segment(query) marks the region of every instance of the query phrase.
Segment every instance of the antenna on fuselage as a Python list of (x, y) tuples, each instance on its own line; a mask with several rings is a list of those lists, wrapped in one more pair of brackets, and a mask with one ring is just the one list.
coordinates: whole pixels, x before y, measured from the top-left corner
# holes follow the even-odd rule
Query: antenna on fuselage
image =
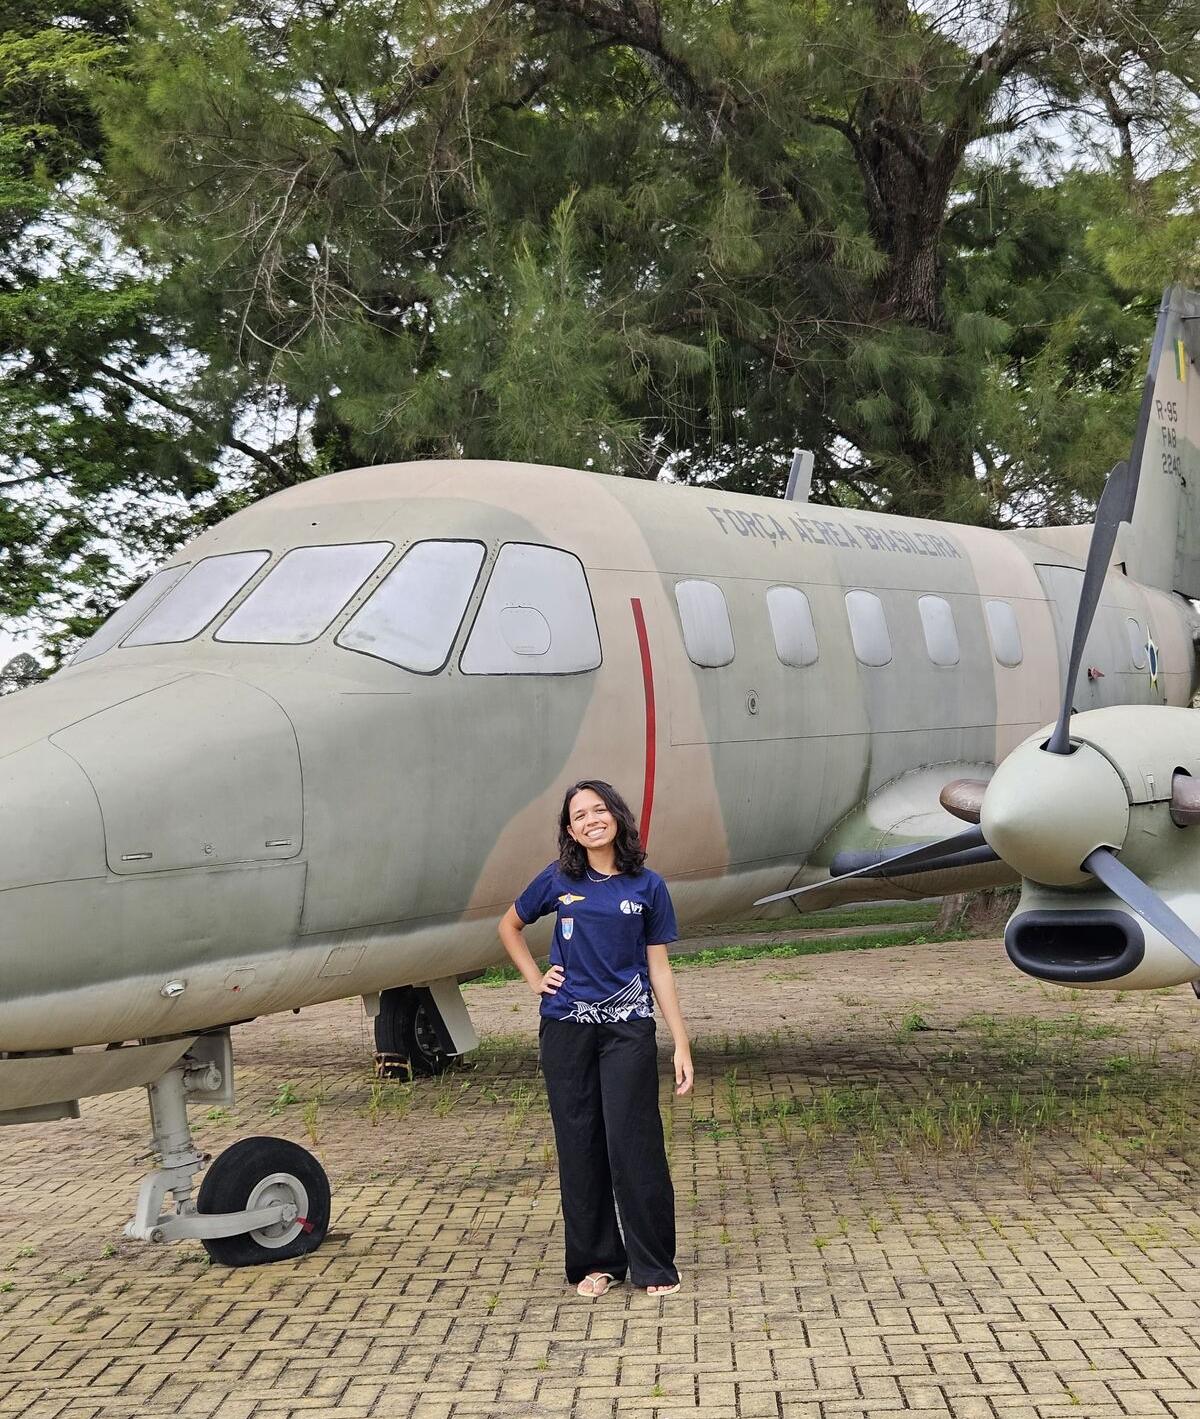
[(813, 451), (796, 449), (792, 461), (784, 500), (807, 502), (810, 498), (812, 477), (815, 460)]

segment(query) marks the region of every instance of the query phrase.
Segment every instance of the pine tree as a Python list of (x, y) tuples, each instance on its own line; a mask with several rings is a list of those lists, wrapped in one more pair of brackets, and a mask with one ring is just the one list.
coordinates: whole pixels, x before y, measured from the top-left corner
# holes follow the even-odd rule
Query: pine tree
[(1124, 451), (1158, 289), (1196, 270), (1197, 44), (1189, 6), (1178, 0), (914, 7), (901, 0), (689, 5), (680, 0), (486, 0), (482, 6), (413, 9), (390, 0), (301, 0), (283, 10), (235, 0), (128, 0), (133, 10), (17, 0), (0, 41), (0, 398), (0, 616), (57, 615), (66, 636), (82, 633), (133, 574), (204, 522), (297, 479), (349, 464), (429, 456), (517, 457), (778, 493), (795, 445), (815, 449), (817, 499), (998, 523), (1084, 517), (1105, 468)]
[[(1110, 171), (1138, 181), (1137, 162), (1168, 169), (1178, 147), (1138, 157), (1145, 136), (1168, 118), (1193, 136), (1196, 46), (1180, 0), (1089, 0), (1088, 7), (913, 7), (900, 0), (846, 0), (836, 6), (720, 3), (700, 10), (675, 0), (494, 0), (480, 7), (419, 12), (387, 1), (302, 3), (279, 12), (221, 0), (189, 0), (185, 8), (148, 4), (129, 66), (104, 89), (114, 183), (137, 239), (172, 269), (175, 295), (205, 343), (262, 388), (279, 387), (307, 414), (320, 466), (445, 454), (523, 457), (777, 491), (796, 443), (817, 451), (817, 496), (917, 513), (1001, 521), (1093, 493), (1132, 400), (1153, 275), (1123, 271), (1087, 242), (1104, 206), (1081, 178), (1037, 179), (1039, 165), (1068, 166), (1084, 142), (1112, 144)], [(1074, 127), (1073, 146), (1053, 144), (1049, 121)], [(1029, 248), (1049, 231), (1056, 241), (1037, 258)]]
[(40, 681), (44, 676), (44, 669), (35, 658), (27, 653), (21, 653), (8, 661), (0, 670), (0, 697), (28, 687)]

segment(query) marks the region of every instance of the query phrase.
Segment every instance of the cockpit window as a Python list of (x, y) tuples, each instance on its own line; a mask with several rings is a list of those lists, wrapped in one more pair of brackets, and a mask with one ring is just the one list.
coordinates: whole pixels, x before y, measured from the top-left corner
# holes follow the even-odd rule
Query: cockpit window
[(177, 566), (165, 568), (152, 575), (77, 651), (70, 663), (76, 665), (101, 654), (115, 646), (147, 612), (187, 571), (188, 563)]
[(435, 673), (446, 664), (485, 555), (484, 545), (471, 541), (428, 540), (413, 545), (336, 637), (337, 644), (421, 673)]
[(393, 548), (389, 541), (325, 546), (303, 547), (289, 551), (216, 632), (216, 641), (288, 644), (308, 643), (322, 634), (349, 600)]
[(261, 550), (213, 556), (200, 561), (159, 602), (122, 643), (127, 646), (174, 643), (190, 640), (206, 627), (269, 558), (269, 552)]
[(466, 674), (567, 674), (595, 669), (601, 662), (601, 650), (595, 615), (583, 566), (575, 556), (557, 548), (512, 542), (502, 547), (459, 664)]

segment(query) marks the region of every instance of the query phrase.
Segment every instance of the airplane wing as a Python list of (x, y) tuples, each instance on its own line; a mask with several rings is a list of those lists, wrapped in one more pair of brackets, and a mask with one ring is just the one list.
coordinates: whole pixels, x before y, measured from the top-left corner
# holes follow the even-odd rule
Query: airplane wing
[(994, 773), (994, 765), (978, 763), (953, 763), (918, 769), (887, 783), (842, 820), (817, 848), (789, 886), (807, 890), (791, 900), (799, 911), (816, 910), (831, 906), (877, 900), (920, 899), (1015, 884), (1020, 877), (1001, 861), (973, 861), (969, 851), (925, 869), (881, 877), (847, 874), (877, 858), (951, 836), (963, 829), (964, 823), (944, 809), (939, 798), (947, 785), (959, 780), (981, 785)]
[[(842, 905), (885, 900), (916, 900), (1012, 885), (1019, 882), (1019, 876), (1001, 862), (962, 864), (926, 872), (882, 877), (833, 877), (826, 868), (810, 865), (797, 874), (791, 887), (807, 889), (801, 895), (791, 898), (797, 911), (806, 912)], [(911, 840), (905, 845), (914, 846)]]

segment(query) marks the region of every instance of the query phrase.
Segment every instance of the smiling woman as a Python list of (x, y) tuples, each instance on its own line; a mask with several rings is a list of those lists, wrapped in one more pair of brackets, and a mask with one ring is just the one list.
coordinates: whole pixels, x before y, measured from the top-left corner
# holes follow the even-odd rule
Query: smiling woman
[[(628, 1273), (651, 1294), (667, 1294), (680, 1289), (675, 1262), (674, 1194), (666, 1160), (659, 1107), (653, 1000), (657, 1000), (673, 1036), (677, 1093), (690, 1090), (694, 1071), (666, 948), (677, 936), (673, 907), (663, 878), (644, 866), (645, 855), (632, 813), (616, 789), (600, 780), (584, 780), (566, 790), (559, 821), (560, 856), (530, 883), (500, 923), (500, 938), (514, 964), (541, 1001), (540, 1054), (557, 1141), (566, 1244), (566, 1276), (582, 1296), (598, 1297)], [(523, 927), (553, 911), (557, 914), (548, 971), (541, 973), (524, 940)]]

